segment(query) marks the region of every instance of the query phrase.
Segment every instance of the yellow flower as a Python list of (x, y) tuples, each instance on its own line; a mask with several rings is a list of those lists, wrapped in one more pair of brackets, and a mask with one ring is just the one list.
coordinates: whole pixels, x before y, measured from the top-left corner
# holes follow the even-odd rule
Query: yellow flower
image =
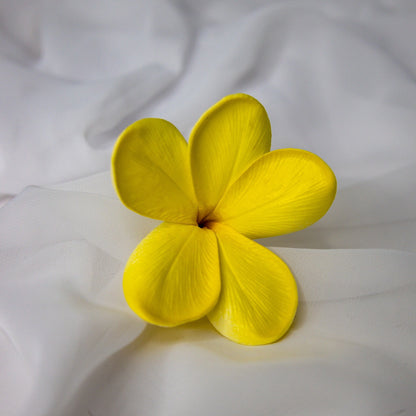
[(298, 301), (296, 283), (287, 265), (276, 255), (251, 239), (284, 234), (300, 230), (314, 223), (326, 213), (335, 197), (336, 181), (334, 174), (324, 161), (312, 153), (297, 149), (271, 150), (271, 127), (266, 111), (258, 101), (244, 93), (225, 97), (206, 112), (194, 126), (188, 144), (175, 126), (165, 120), (150, 118), (137, 121), (121, 134), (115, 146), (112, 159), (113, 183), (120, 199), (130, 209), (142, 215), (164, 221), (140, 243), (129, 258), (124, 272), (123, 287), (127, 303), (144, 320), (160, 326), (175, 326), (207, 316), (211, 323), (221, 334), (238, 343), (256, 345), (274, 342), (285, 334), (294, 319)]

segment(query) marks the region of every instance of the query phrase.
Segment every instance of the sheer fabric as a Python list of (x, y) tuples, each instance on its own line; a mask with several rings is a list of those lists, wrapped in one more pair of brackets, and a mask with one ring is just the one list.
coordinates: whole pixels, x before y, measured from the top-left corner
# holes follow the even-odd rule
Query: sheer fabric
[[(416, 102), (414, 46), (416, 10), (411, 2), (291, 1), (118, 1), (9, 2), (0, 4), (0, 75), (3, 81), (0, 102), (0, 191), (3, 201), (10, 199), (0, 210), (0, 414), (8, 416), (85, 416), (256, 415), (412, 415), (416, 413), (416, 317), (416, 215), (416, 150), (414, 113)], [(297, 279), (301, 301), (293, 329), (278, 343), (261, 347), (244, 347), (219, 336), (206, 319), (170, 330), (147, 325), (128, 309), (120, 286), (124, 264), (138, 242), (159, 223), (128, 211), (113, 193), (109, 171), (111, 149), (118, 134), (130, 123), (145, 116), (169, 119), (187, 136), (201, 113), (223, 96), (236, 92), (250, 93), (263, 103), (272, 122), (273, 148), (300, 147), (318, 154), (333, 168), (339, 183), (338, 195), (329, 213), (314, 226), (298, 233), (260, 240), (286, 260)]]

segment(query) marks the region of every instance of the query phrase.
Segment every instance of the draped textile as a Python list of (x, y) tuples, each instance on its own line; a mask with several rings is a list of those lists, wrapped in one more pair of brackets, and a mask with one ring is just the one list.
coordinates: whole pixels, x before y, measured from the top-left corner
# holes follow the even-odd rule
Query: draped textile
[[(81, 1), (4, 0), (0, 4), (0, 198), (4, 205), (0, 209), (0, 414), (7, 416), (77, 416), (270, 415), (369, 415), (416, 415), (416, 197), (416, 63), (413, 44), (416, 33), (416, 7), (410, 0), (324, 1), (189, 1), (99, 0)], [(141, 217), (122, 206), (113, 191), (109, 171), (111, 151), (117, 135), (130, 123), (145, 116), (171, 120), (186, 137), (202, 112), (225, 95), (237, 92), (252, 94), (266, 107), (272, 124), (273, 148), (299, 147), (317, 153), (334, 169), (340, 189), (329, 213), (314, 226), (293, 234), (260, 240), (288, 263), (299, 285), (300, 303), (294, 326), (281, 342), (261, 347), (240, 346), (218, 335), (206, 319), (169, 330), (147, 325), (128, 309), (121, 286), (124, 263), (137, 244), (159, 222)]]

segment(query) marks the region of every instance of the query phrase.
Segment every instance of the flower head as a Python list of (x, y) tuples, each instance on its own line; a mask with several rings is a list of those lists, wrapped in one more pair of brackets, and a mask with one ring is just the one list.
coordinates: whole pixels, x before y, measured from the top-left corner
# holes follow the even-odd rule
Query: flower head
[(238, 343), (256, 345), (274, 342), (285, 334), (294, 319), (298, 301), (296, 283), (287, 265), (276, 255), (251, 239), (290, 233), (300, 230), (314, 223), (326, 213), (335, 197), (336, 179), (330, 168), (316, 155), (300, 149), (286, 149), (271, 151), (271, 127), (266, 111), (258, 101), (244, 93), (225, 97), (203, 114), (193, 129), (188, 144), (178, 130), (168, 121), (150, 118), (137, 121), (121, 134), (115, 146), (112, 161), (113, 182), (121, 201), (130, 209), (142, 215), (164, 221), (139, 244), (128, 260), (123, 279), (123, 287), (127, 303), (144, 320), (160, 326), (175, 326), (206, 316), (221, 334)]

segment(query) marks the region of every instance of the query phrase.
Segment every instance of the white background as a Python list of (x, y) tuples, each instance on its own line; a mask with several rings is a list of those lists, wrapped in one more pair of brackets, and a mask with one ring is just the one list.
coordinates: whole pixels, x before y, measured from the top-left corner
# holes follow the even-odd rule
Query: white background
[[(0, 0), (0, 198), (5, 204), (0, 210), (0, 414), (6, 416), (166, 416), (181, 415), (384, 416), (416, 414), (416, 51), (416, 3), (410, 0), (261, 1), (63, 0)], [(273, 148), (298, 147), (317, 153), (334, 169), (340, 189), (329, 214), (308, 230), (262, 241), (286, 260), (298, 280), (301, 302), (293, 329), (278, 343), (262, 347), (244, 347), (222, 338), (205, 320), (170, 330), (145, 325), (126, 307), (121, 288), (123, 265), (140, 239), (158, 223), (127, 211), (113, 194), (109, 169), (112, 147), (118, 134), (130, 123), (145, 116), (171, 120), (186, 136), (201, 114), (224, 95), (239, 92), (251, 94), (265, 105), (272, 123)]]

